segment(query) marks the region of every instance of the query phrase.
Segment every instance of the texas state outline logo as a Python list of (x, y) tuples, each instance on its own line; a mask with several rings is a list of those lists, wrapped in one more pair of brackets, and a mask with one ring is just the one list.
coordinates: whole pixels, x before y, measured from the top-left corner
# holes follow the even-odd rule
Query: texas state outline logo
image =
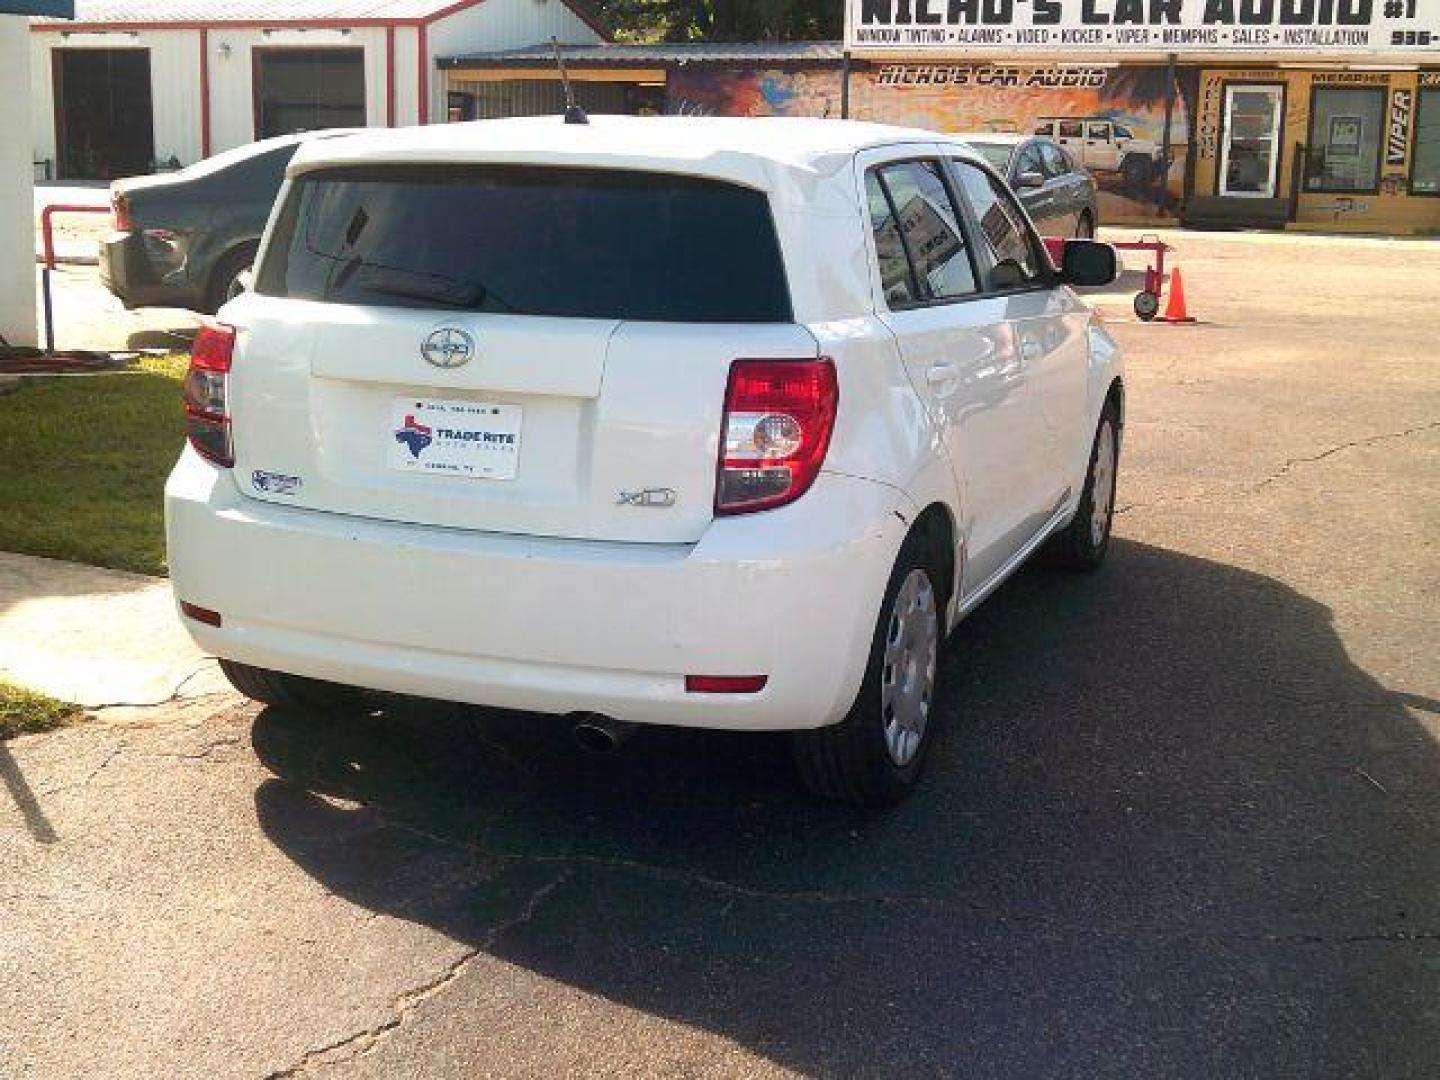
[(403, 425), (395, 431), (395, 439), (406, 446), (414, 459), (419, 459), (423, 450), (433, 443), (433, 432), (432, 428), (417, 421), (412, 414), (407, 414)]

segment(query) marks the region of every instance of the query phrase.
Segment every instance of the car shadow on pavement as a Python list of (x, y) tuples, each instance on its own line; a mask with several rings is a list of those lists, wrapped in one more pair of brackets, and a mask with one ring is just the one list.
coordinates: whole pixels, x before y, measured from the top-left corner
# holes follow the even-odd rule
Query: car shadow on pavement
[(1437, 748), (1397, 700), (1348, 659), (1324, 607), (1274, 580), (1221, 564), (1117, 539), (1108, 568), (1090, 577), (1026, 570), (961, 627), (946, 654), (945, 730), (920, 793), (898, 810), (877, 814), (813, 802), (797, 792), (781, 738), (654, 729), (607, 758), (584, 755), (558, 720), (474, 710), (402, 709), (399, 715), (298, 716), (267, 709), (254, 723), (254, 748), (275, 775), (256, 790), (259, 819), (270, 840), (326, 888), (370, 910), (431, 926), (505, 960), (640, 1010), (716, 1032), (773, 1061), (808, 1074), (1011, 1076), (1421, 1075), (1440, 1059), (1440, 949)]

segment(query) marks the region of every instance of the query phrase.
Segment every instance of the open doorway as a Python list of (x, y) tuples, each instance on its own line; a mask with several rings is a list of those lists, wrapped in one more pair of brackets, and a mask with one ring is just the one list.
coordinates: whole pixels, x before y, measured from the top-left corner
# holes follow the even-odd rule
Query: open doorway
[(58, 174), (61, 179), (108, 179), (151, 172), (154, 164), (154, 143), (150, 59), (148, 49), (56, 49), (53, 53), (53, 75), (57, 137)]

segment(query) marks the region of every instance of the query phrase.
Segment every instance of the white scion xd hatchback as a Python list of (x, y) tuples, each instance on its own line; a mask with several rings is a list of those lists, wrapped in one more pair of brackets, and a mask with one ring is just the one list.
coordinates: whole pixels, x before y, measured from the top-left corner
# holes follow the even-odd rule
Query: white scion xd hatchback
[(893, 802), (915, 783), (934, 730), (937, 654), (947, 631), (1041, 545), (1075, 567), (1098, 565), (1108, 545), (1123, 405), (1120, 360), (1112, 339), (1068, 286), (1113, 280), (1113, 248), (1071, 241), (1056, 271), (1013, 194), (966, 144), (933, 133), (837, 121), (598, 117), (586, 126), (547, 117), (372, 133), (310, 143), (296, 155), (263, 242), (253, 291), (234, 299), (197, 339), (186, 386), (189, 443), (166, 486), (171, 575), (186, 625), (244, 694), (280, 706), (327, 706), (362, 688), (583, 717), (589, 733), (614, 739), (637, 723), (790, 731), (802, 777), (817, 792), (861, 802)]

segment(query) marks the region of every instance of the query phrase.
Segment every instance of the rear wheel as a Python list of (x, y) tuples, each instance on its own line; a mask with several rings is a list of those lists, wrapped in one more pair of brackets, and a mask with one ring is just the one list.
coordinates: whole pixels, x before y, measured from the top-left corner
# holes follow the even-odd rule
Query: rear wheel
[(245, 245), (222, 256), (212, 272), (210, 287), (207, 294), (207, 310), (212, 315), (228, 301), (243, 292), (242, 278), (253, 266), (257, 248), (251, 245)]
[(227, 679), (238, 692), (264, 704), (291, 710), (330, 710), (352, 704), (360, 697), (360, 691), (356, 688), (256, 667), (222, 659), (219, 665)]
[(1092, 448), (1084, 491), (1074, 518), (1068, 526), (1050, 540), (1046, 550), (1051, 562), (1071, 569), (1092, 570), (1101, 566), (1107, 552), (1112, 529), (1119, 447), (1119, 426), (1118, 411), (1112, 401), (1108, 402), (1102, 414)]
[(791, 749), (804, 784), (817, 795), (863, 805), (893, 805), (908, 795), (918, 781), (933, 737), (939, 650), (942, 642), (945, 590), (927, 536), (913, 533), (903, 546), (887, 587), (861, 688), (847, 718), (833, 726), (791, 734)]

